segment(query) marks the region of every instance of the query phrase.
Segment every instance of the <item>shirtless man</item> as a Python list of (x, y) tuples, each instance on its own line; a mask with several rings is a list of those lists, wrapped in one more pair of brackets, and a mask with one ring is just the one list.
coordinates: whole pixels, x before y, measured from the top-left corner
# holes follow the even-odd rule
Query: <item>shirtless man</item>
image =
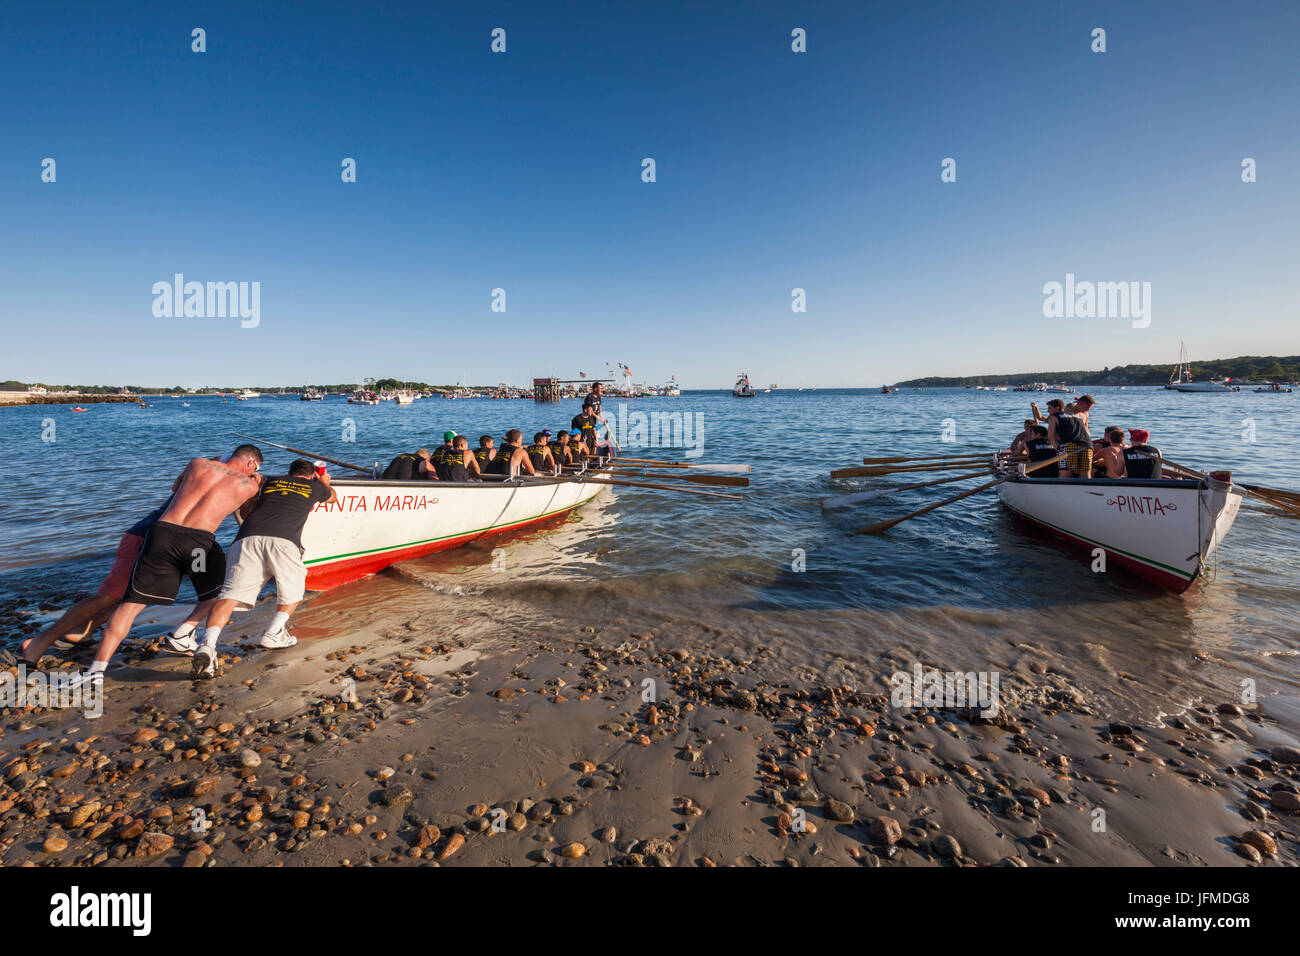
[(1116, 426), (1109, 426), (1105, 432), (1105, 441), (1097, 456), (1097, 460), (1093, 466), (1101, 471), (1096, 477), (1115, 478), (1123, 478), (1127, 477), (1124, 449), (1124, 433), (1122, 429)]
[(213, 534), (224, 520), (258, 493), (262, 481), (257, 474), (263, 458), (257, 446), (246, 444), (237, 447), (226, 464), (206, 458), (193, 459), (173, 484), (173, 496), (166, 510), (148, 534), (133, 569), (124, 598), (110, 620), (94, 660), (84, 677), (101, 680), (109, 660), (129, 631), (139, 613), (148, 605), (170, 605), (175, 600), (183, 576), (190, 576), (198, 601), (193, 617), (205, 616), (217, 598), (225, 578), (225, 557)]
[(1017, 456), (1025, 454), (1026, 445), (1030, 440), (1036, 437), (1035, 428), (1037, 424), (1037, 420), (1033, 418), (1023, 420), (1024, 430), (1014, 438), (1009, 448), (1013, 455)]

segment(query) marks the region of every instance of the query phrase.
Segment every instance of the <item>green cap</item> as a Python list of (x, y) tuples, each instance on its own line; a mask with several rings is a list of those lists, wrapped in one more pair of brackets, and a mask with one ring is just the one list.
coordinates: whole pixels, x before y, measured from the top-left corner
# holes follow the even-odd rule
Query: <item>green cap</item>
[(451, 441), (458, 436), (456, 432), (448, 430), (450, 431), (445, 432), (443, 437), (445, 441)]

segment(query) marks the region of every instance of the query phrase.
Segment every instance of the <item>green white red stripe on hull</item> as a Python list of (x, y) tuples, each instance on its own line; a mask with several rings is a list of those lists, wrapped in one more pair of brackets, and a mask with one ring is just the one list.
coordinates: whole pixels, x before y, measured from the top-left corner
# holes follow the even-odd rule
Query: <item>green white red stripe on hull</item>
[(1202, 573), (1208, 559), (1233, 525), (1243, 496), (1230, 481), (1206, 480), (1057, 479), (1013, 476), (998, 487), (1000, 499), (1008, 508), (1055, 535), (1083, 548), (1104, 550), (1108, 564), (1113, 563), (1177, 594), (1185, 591)]
[(337, 479), (332, 483), (340, 501), (333, 505), (315, 504), (303, 530), (304, 560), (308, 569), (307, 587), (313, 591), (331, 588), (375, 572), (398, 562), (459, 546), (476, 539), (523, 528), (564, 514), (594, 498), (606, 486), (567, 479), (550, 480), (529, 478), (503, 482), (384, 481)]

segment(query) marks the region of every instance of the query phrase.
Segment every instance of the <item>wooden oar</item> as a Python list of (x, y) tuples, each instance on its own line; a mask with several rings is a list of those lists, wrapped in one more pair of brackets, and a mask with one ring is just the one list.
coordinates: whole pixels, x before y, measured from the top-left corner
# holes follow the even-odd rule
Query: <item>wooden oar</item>
[(230, 433), (238, 437), (245, 438), (255, 442), (289, 451), (293, 453), (325, 461), (370, 475), (374, 469), (339, 460), (322, 454), (301, 449), (238, 433)]
[[(1295, 503), (1285, 500), (1273, 490), (1252, 486), (1241, 485), (1234, 482), (1234, 486), (1240, 488), (1246, 496), (1256, 499), (1293, 515), (1300, 516), (1300, 502)], [(1208, 481), (1212, 476), (1204, 472), (1176, 463), (1166, 458), (1154, 459), (1159, 461), (1162, 465), (1185, 477)]]
[(968, 480), (986, 473), (988, 469), (981, 469), (980, 471), (908, 485), (855, 493), (823, 500), (822, 505), (823, 509), (837, 508), (851, 505), (898, 493), (942, 484)]
[[(632, 477), (653, 477), (659, 480), (667, 480), (682, 481), (700, 484), (723, 486), (748, 487), (750, 483), (750, 478), (743, 476), (715, 475), (645, 475), (638, 471), (628, 470), (639, 466), (629, 466), (627, 470), (612, 466), (605, 470), (613, 471), (618, 474), (626, 474)], [(566, 473), (578, 473), (570, 467), (565, 468)]]
[(988, 458), (992, 451), (974, 451), (976, 453), (956, 455), (923, 455), (919, 458), (862, 458), (862, 464), (892, 464), (898, 462), (928, 462), (941, 459), (950, 460), (955, 460), (959, 458)]
[(871, 477), (899, 474), (903, 475), (921, 472), (949, 470), (978, 469), (986, 469), (988, 465), (977, 462), (955, 462), (950, 464), (927, 466), (909, 466), (898, 468), (891, 468), (886, 466), (856, 467), (834, 470), (829, 474), (832, 479)]
[[(1014, 474), (1001, 476), (994, 480), (962, 493), (900, 517), (876, 523), (853, 532), (855, 534), (878, 534), (908, 519), (924, 514), (996, 486), (1016, 476)], [(1065, 459), (1068, 454), (1062, 454), (1035, 464), (1031, 467), (1025, 469), (1026, 474), (1040, 469)]]
[(747, 464), (718, 464), (675, 462), (634, 458), (619, 457), (612, 459), (613, 463), (622, 464), (631, 464), (670, 469), (689, 469), (706, 470), (730, 473), (740, 473), (747, 474), (751, 473), (751, 466)]
[(1263, 495), (1267, 497), (1287, 502), (1296, 506), (1300, 506), (1300, 493), (1279, 489), (1275, 489), (1254, 485), (1244, 484), (1240, 486), (1259, 495)]

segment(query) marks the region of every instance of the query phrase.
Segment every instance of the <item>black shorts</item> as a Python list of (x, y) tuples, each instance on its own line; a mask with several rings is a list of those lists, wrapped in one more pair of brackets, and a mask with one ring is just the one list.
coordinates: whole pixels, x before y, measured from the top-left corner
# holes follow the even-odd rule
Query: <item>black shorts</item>
[(216, 597), (224, 582), (226, 567), (225, 555), (211, 532), (158, 521), (149, 532), (135, 563), (123, 602), (153, 605), (171, 605), (178, 594), (182, 578), (189, 575), (199, 601)]

